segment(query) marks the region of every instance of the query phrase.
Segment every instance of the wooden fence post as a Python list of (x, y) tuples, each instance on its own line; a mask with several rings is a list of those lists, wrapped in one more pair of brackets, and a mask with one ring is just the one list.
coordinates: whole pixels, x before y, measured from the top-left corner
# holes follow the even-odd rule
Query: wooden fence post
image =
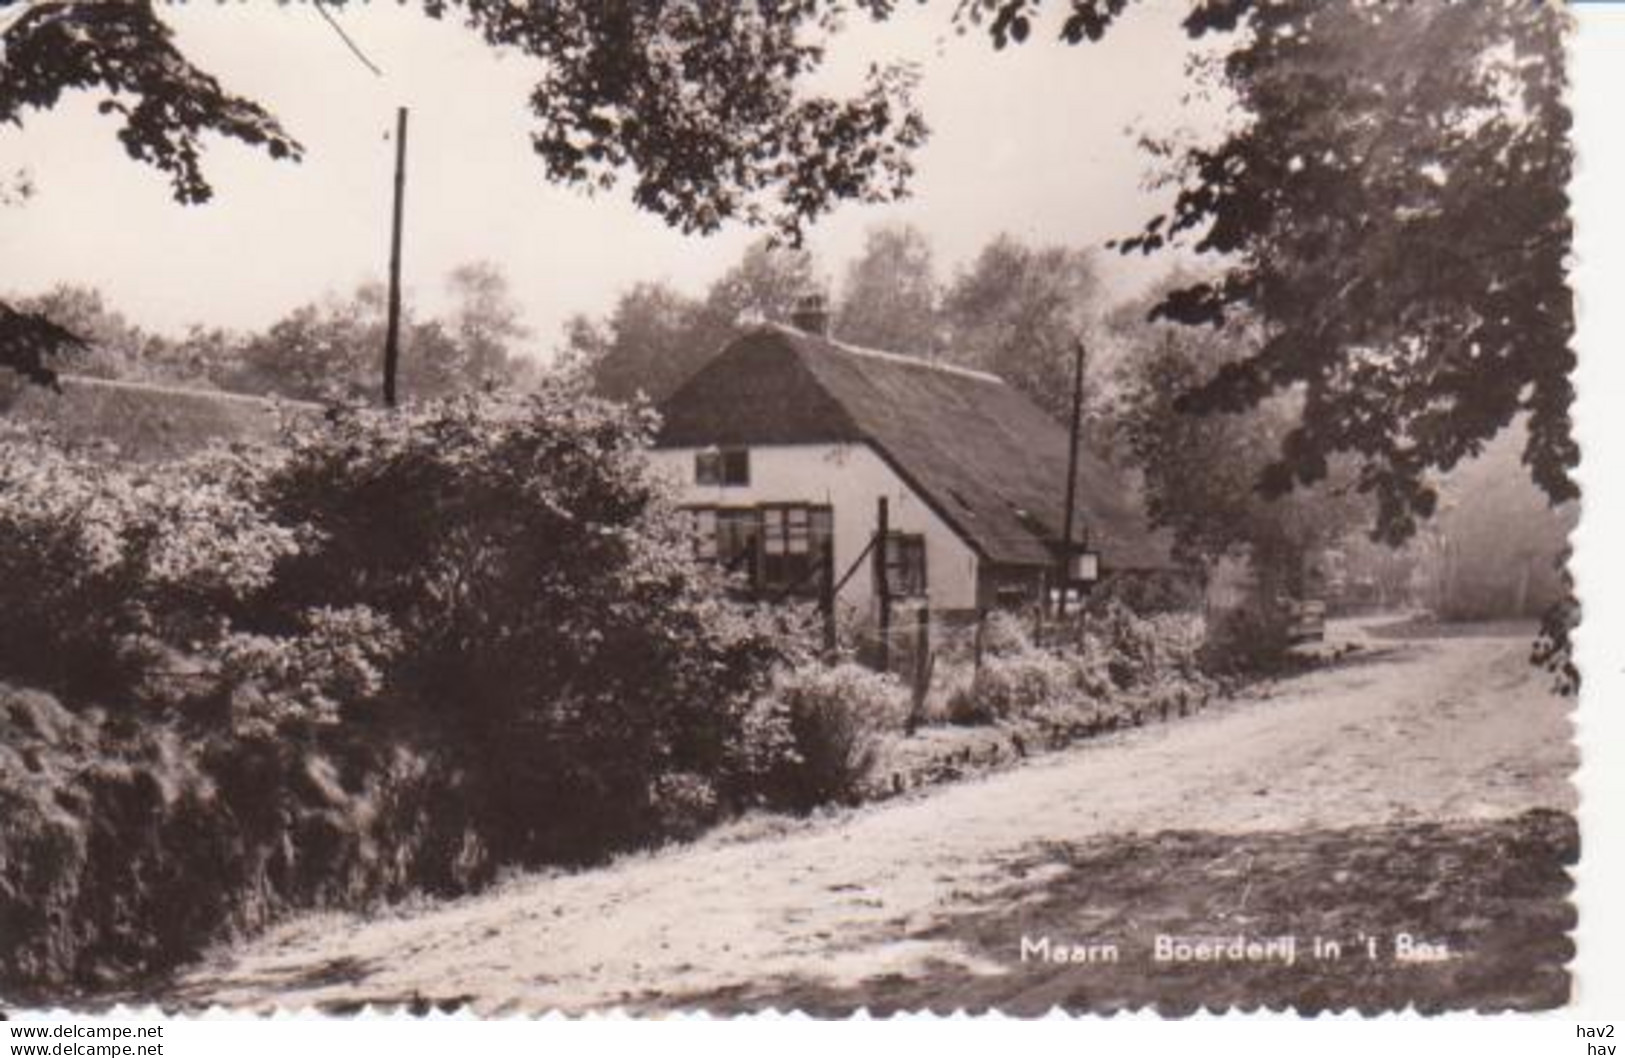
[(973, 635), (973, 685), (980, 678), (983, 666), (987, 612), (986, 608), (978, 608), (976, 615), (976, 622)]
[(1038, 605), (1035, 613), (1034, 636), (1035, 645), (1042, 647), (1046, 644), (1047, 639), (1046, 630), (1046, 618), (1050, 600), (1050, 587), (1048, 574), (1040, 573), (1040, 595)]
[(934, 668), (934, 655), (931, 648), (930, 621), (930, 605), (922, 603), (916, 610), (916, 628), (912, 682), (911, 710), (905, 725), (905, 735), (912, 735), (924, 721), (924, 707), (929, 691)]
[(827, 659), (833, 659), (838, 647), (837, 627), (835, 610), (836, 594), (833, 539), (826, 539), (822, 545), (821, 561), (823, 566), (819, 596), (819, 603), (823, 634), (823, 648)]
[(891, 597), (888, 562), (889, 518), (889, 503), (886, 495), (878, 498), (877, 511), (876, 543), (874, 557), (878, 611), (879, 653), (879, 671), (886, 672), (890, 671)]

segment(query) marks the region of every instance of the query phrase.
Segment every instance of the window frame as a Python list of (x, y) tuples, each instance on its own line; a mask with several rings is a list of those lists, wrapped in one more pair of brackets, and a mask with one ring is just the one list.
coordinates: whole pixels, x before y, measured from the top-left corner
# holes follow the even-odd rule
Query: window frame
[(750, 449), (746, 446), (716, 446), (698, 450), (694, 454), (694, 481), (696, 485), (710, 487), (747, 487), (751, 482)]
[(929, 594), (929, 569), (927, 541), (924, 533), (892, 531), (888, 533), (883, 545), (883, 568), (888, 596), (894, 599), (927, 598)]
[[(761, 515), (761, 540), (754, 586), (758, 592), (801, 596), (818, 594), (824, 581), (833, 578), (834, 530), (833, 506), (827, 503), (789, 502), (770, 502), (757, 505)], [(773, 524), (777, 520), (776, 536)]]
[[(682, 507), (689, 517), (696, 558), (733, 570), (747, 572), (752, 592), (759, 595), (782, 594), (800, 596), (817, 595), (824, 581), (833, 579), (834, 537), (833, 505), (798, 502), (771, 502), (749, 505), (693, 504)], [(735, 547), (724, 548), (724, 526), (747, 527), (735, 536)]]
[[(741, 569), (741, 556), (749, 552), (751, 561), (743, 567), (754, 573), (762, 532), (759, 510), (756, 506), (740, 505), (694, 504), (681, 508), (688, 515), (695, 557), (702, 561), (720, 565), (729, 570)], [(725, 538), (732, 546), (724, 548)]]

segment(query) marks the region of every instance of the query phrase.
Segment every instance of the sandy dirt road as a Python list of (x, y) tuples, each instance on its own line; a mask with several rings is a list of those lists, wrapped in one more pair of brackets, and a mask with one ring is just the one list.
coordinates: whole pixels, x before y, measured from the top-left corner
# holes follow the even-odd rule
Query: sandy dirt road
[[(949, 965), (975, 974), (977, 956), (947, 941), (918, 939), (932, 919), (990, 897), (1035, 847), (1111, 835), (1180, 829), (1240, 833), (1432, 820), (1492, 820), (1538, 807), (1574, 810), (1568, 707), (1527, 663), (1528, 636), (1476, 634), (1365, 639), (1364, 648), (1343, 663), (1284, 681), (1180, 721), (1109, 736), (1013, 770), (775, 833), (722, 832), (690, 847), (637, 857), (580, 874), (521, 878), (477, 897), (377, 918), (325, 915), (296, 920), (243, 947), (220, 953), (180, 977), (163, 1001), (259, 1008), (466, 1000), (482, 1013), (662, 1006), (662, 998), (711, 994), (749, 981), (792, 976), (842, 987)], [(1338, 632), (1365, 638), (1365, 627)]]

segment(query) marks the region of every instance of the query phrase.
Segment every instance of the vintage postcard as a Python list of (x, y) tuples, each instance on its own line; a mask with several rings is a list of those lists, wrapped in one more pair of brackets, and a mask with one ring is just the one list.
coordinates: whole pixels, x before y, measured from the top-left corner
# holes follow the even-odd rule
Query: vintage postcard
[(9, 0), (0, 19), (0, 1008), (93, 1014), (127, 1003), (168, 1011), (723, 1014), (1249, 1012), (1564, 1012), (1576, 1004), (1592, 902), (1574, 898), (1582, 850), (1580, 608), (1571, 537), (1582, 518), (1577, 397), (1572, 49), (1579, 12), (1546, 2), (1201, 0), (422, 3)]

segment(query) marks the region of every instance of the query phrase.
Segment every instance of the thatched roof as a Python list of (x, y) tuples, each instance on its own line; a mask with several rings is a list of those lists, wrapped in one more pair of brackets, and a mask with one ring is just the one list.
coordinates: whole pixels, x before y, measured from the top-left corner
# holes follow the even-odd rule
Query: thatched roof
[[(992, 375), (854, 347), (787, 327), (769, 325), (735, 340), (661, 405), (663, 424), (656, 441), (661, 447), (866, 442), (982, 557), (999, 565), (1044, 566), (1052, 564), (1061, 533), (1068, 446), (1068, 432), (1016, 389)], [(1096, 455), (1085, 450), (1078, 461), (1077, 522), (1109, 570), (1165, 568), (1171, 565), (1165, 540), (1151, 531), (1124, 477)]]
[(117, 458), (146, 461), (176, 458), (197, 452), (213, 441), (266, 441), (276, 436), (280, 416), (290, 411), (310, 413), (317, 406), (212, 390), (60, 374), (58, 391), (13, 380), (0, 400), (0, 413), (9, 420), (45, 427), (66, 444), (104, 448)]

